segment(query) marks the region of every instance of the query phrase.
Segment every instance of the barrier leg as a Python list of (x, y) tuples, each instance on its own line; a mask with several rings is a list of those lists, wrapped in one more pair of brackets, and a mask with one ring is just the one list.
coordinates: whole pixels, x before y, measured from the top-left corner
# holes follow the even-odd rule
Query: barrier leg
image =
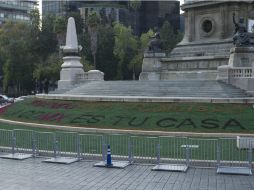
[(190, 150), (189, 144), (187, 144), (186, 149), (186, 164), (188, 168), (190, 164), (190, 153), (191, 155)]
[(12, 140), (11, 138), (12, 144), (12, 152), (10, 153), (15, 154), (16, 152), (16, 139), (14, 131), (12, 131)]
[(33, 130), (32, 135), (32, 154), (34, 158), (36, 157), (37, 153), (37, 144), (35, 132)]
[(102, 160), (105, 161), (106, 161), (106, 149), (105, 138), (106, 137), (102, 136)]
[(249, 144), (248, 154), (249, 168), (252, 169), (252, 141), (250, 141)]
[(220, 165), (221, 155), (221, 145), (218, 139), (217, 144), (217, 151), (216, 149), (217, 157), (217, 167), (221, 166)]
[(131, 140), (131, 139), (129, 136), (128, 143), (128, 159), (129, 163), (132, 163), (133, 161), (133, 151), (132, 153), (133, 149), (133, 146)]
[(160, 143), (158, 143), (157, 146), (157, 163), (159, 166), (160, 162)]
[(81, 157), (80, 150), (81, 148), (80, 137), (78, 133), (77, 136), (76, 140), (77, 140), (76, 144), (77, 148), (76, 146), (77, 153), (77, 157), (80, 161)]
[(58, 157), (59, 155), (59, 143), (57, 139), (56, 134), (54, 134), (54, 158)]

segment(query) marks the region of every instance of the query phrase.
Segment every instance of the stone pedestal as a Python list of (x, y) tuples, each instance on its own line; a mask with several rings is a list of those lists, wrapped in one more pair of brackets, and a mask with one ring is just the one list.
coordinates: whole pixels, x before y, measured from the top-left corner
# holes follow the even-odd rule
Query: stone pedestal
[(60, 79), (58, 82), (58, 89), (69, 89), (73, 87), (77, 82), (78, 78), (76, 77), (79, 75), (84, 75), (83, 66), (80, 62), (80, 60), (81, 58), (77, 56), (68, 56), (63, 58), (64, 63), (63, 63), (61, 67), (62, 69), (60, 73)]
[(142, 65), (142, 71), (139, 77), (139, 80), (160, 80), (160, 74), (162, 65), (160, 60), (166, 56), (165, 53), (151, 52), (145, 52), (144, 55), (144, 57)]
[(219, 66), (218, 69), (218, 74), (216, 78), (216, 80), (223, 81), (221, 82), (229, 83), (229, 72), (231, 68), (231, 66), (227, 65), (221, 65), (223, 66)]
[(235, 47), (230, 49), (230, 56), (229, 60), (228, 65), (218, 67), (218, 73), (217, 80), (228, 83), (234, 86), (244, 90), (248, 93), (252, 95), (254, 94), (254, 78), (253, 74), (254, 64), (254, 48), (252, 47)]
[(87, 72), (88, 78), (88, 80), (104, 80), (104, 73), (98, 70), (91, 70)]
[(230, 52), (230, 56), (228, 65), (232, 67), (252, 67), (254, 59), (254, 48), (252, 47), (233, 47), (235, 48), (231, 48)]

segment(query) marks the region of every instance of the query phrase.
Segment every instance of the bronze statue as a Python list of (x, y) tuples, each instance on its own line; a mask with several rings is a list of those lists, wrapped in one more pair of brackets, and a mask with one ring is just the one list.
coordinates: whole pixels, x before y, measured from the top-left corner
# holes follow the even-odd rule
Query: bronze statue
[(148, 50), (154, 52), (161, 52), (162, 48), (161, 50), (161, 46), (160, 33), (158, 30), (153, 37), (151, 39), (148, 44)]
[(248, 45), (250, 45), (250, 41), (249, 36), (247, 31), (246, 26), (244, 22), (244, 18), (241, 17), (240, 16), (238, 24), (235, 20), (235, 13), (233, 13), (233, 22), (235, 25), (235, 32), (233, 38), (233, 42), (236, 47), (250, 46)]

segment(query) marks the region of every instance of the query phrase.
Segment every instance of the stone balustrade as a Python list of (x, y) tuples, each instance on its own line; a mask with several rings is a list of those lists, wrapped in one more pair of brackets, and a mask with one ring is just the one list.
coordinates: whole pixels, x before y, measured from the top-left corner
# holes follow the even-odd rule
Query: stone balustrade
[(90, 70), (90, 71), (82, 73), (83, 74), (78, 73), (80, 74), (76, 74), (76, 79), (77, 83), (80, 83), (86, 81), (92, 81), (90, 80), (97, 81), (103, 81), (104, 79), (104, 73), (98, 70)]
[(85, 72), (81, 74), (77, 74), (76, 76), (76, 80), (79, 81), (88, 80), (88, 74), (89, 73)]
[(232, 78), (243, 78), (252, 77), (252, 68), (250, 67), (238, 67), (234, 68), (230, 68), (229, 70), (229, 74), (228, 72), (229, 76), (227, 77)]

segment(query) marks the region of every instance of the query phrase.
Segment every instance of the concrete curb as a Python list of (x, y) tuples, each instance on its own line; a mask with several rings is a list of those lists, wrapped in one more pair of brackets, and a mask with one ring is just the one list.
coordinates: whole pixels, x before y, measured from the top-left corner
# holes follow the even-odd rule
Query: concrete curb
[(30, 123), (17, 121), (2, 119), (0, 119), (0, 122), (8, 124), (12, 124), (30, 127), (34, 127), (34, 128), (38, 127), (46, 129), (51, 129), (68, 131), (73, 132), (86, 133), (90, 133), (111, 134), (119, 134), (136, 135), (157, 136), (170, 136), (191, 137), (234, 137), (239, 136), (254, 137), (254, 134), (236, 133), (203, 133), (183, 132), (177, 132), (157, 131), (150, 131), (134, 130), (130, 130), (110, 129), (88, 128), (83, 127), (63, 126), (46, 124)]
[(82, 95), (78, 95), (48, 94), (49, 95), (43, 94), (37, 94), (36, 97), (39, 98), (47, 99), (68, 100), (91, 101), (95, 101), (114, 102), (166, 102), (171, 103), (169, 102), (174, 102), (181, 103), (179, 102), (210, 103), (245, 103), (243, 104), (250, 103), (254, 103), (254, 97), (242, 98), (223, 98), (203, 97), (155, 97), (135, 96), (102, 96)]

